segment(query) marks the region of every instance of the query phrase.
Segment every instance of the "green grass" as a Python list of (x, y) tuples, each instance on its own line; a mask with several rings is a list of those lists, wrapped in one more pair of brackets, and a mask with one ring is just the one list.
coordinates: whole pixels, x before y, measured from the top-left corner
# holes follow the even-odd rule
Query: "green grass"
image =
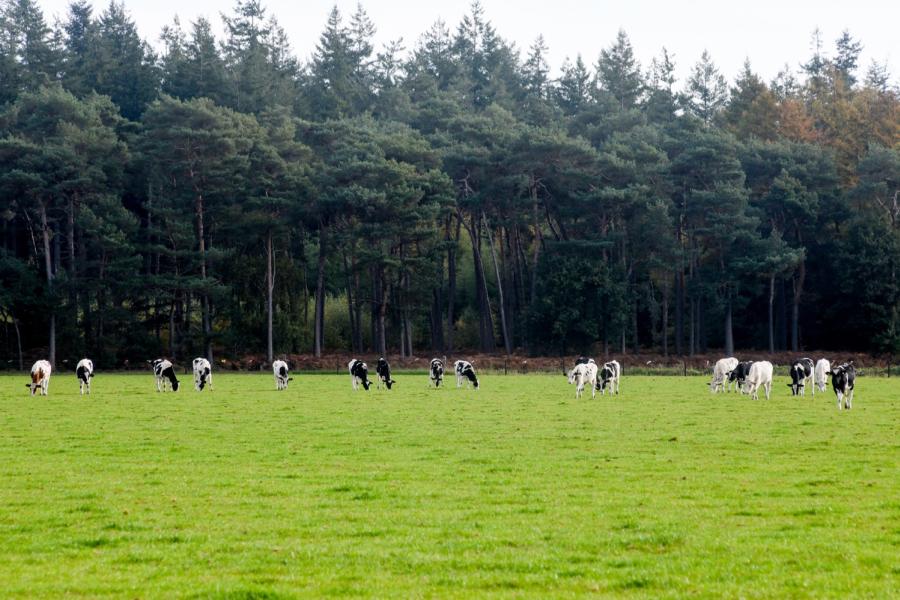
[(4, 597), (174, 597), (239, 599), (339, 596), (418, 597), (571, 597), (592, 594), (640, 597), (898, 597), (900, 587), (900, 380), (860, 378), (853, 411), (838, 412), (833, 393), (793, 399), (782, 378), (769, 402), (709, 393), (703, 377), (625, 377), (620, 398), (575, 399), (563, 376), (484, 376), (481, 390), (427, 389), (425, 376), (400, 374), (394, 391), (351, 392), (348, 376), (296, 376), (288, 392), (276, 393), (270, 375), (216, 374), (214, 392), (195, 393), (185, 376), (180, 393), (156, 394), (151, 376), (100, 374), (94, 379), (95, 395), (80, 398), (74, 376), (54, 374), (48, 398), (27, 396), (25, 376), (0, 376), (0, 594)]

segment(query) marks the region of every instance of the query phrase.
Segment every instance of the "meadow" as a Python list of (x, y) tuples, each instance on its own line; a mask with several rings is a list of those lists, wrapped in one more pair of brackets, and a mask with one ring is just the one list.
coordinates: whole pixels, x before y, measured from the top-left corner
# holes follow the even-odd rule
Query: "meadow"
[(179, 393), (156, 393), (151, 374), (97, 373), (93, 395), (80, 397), (74, 375), (54, 373), (48, 398), (28, 396), (26, 375), (0, 376), (0, 593), (3, 597), (270, 598), (346, 596), (387, 597), (574, 597), (588, 594), (629, 597), (884, 598), (900, 596), (900, 379), (860, 377), (852, 411), (838, 412), (833, 392), (792, 398), (782, 376), (769, 402), (732, 394), (710, 395), (704, 377), (624, 376), (621, 396), (577, 399), (562, 375), (483, 375), (481, 390), (428, 389), (426, 375), (397, 373), (395, 389), (352, 392), (348, 376), (296, 374), (287, 392), (275, 392), (271, 374), (214, 374), (214, 390), (196, 393), (185, 374)]

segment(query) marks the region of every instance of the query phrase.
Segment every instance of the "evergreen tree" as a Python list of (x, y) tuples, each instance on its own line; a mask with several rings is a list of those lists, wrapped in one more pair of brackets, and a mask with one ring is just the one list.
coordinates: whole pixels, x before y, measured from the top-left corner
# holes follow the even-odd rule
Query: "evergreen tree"
[(619, 103), (622, 109), (630, 108), (636, 105), (643, 92), (644, 84), (640, 69), (640, 64), (636, 61), (630, 41), (625, 31), (620, 29), (615, 42), (608, 48), (602, 50), (597, 66), (597, 78), (601, 88), (611, 94)]
[(696, 116), (709, 125), (723, 108), (727, 98), (727, 83), (713, 62), (708, 52), (704, 51), (698, 63), (693, 67), (686, 92), (687, 108)]

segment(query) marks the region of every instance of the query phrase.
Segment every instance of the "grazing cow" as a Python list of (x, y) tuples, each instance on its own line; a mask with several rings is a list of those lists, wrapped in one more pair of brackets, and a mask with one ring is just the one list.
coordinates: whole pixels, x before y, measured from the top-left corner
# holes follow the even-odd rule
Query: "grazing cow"
[(829, 360), (823, 358), (818, 360), (815, 366), (815, 384), (819, 389), (821, 391), (825, 391), (827, 384), (827, 376), (831, 369), (831, 364)]
[(157, 392), (166, 391), (167, 384), (170, 384), (172, 391), (178, 391), (179, 383), (175, 374), (173, 365), (169, 360), (160, 358), (153, 361), (152, 366), (155, 375)]
[(444, 364), (442, 360), (438, 358), (433, 358), (430, 364), (430, 379), (436, 389), (441, 384), (444, 372)]
[(837, 398), (837, 405), (840, 411), (842, 408), (851, 409), (855, 384), (856, 370), (851, 361), (836, 367), (832, 366), (830, 371), (832, 386)]
[(744, 361), (738, 363), (738, 365), (728, 374), (729, 390), (734, 383), (734, 387), (742, 394), (744, 393), (744, 384), (753, 363), (752, 361)]
[(767, 400), (769, 399), (772, 385), (773, 371), (773, 366), (771, 362), (767, 361), (758, 361), (752, 363), (751, 367), (746, 379), (747, 387), (747, 392), (753, 399), (758, 400), (759, 398), (758, 393), (761, 386), (765, 391), (765, 396)]
[(596, 393), (597, 373), (598, 373), (597, 365), (592, 361), (588, 363), (579, 363), (573, 368), (568, 377), (569, 384), (576, 383), (576, 399), (579, 399), (582, 395), (586, 384), (590, 384), (593, 399)]
[(788, 384), (792, 391), (792, 395), (796, 395), (805, 396), (806, 383), (809, 382), (814, 397), (815, 391), (815, 386), (813, 385), (814, 369), (814, 365), (812, 360), (808, 358), (801, 358), (794, 362), (790, 369), (790, 375), (793, 383)]
[(282, 390), (287, 389), (288, 384), (293, 378), (289, 376), (288, 366), (286, 362), (282, 360), (275, 360), (272, 365), (273, 369), (273, 373), (277, 390)]
[(378, 376), (378, 387), (380, 388), (383, 383), (389, 391), (395, 382), (391, 377), (390, 367), (387, 361), (382, 356), (378, 361), (376, 368), (376, 373)]
[(193, 364), (192, 362), (195, 387), (197, 391), (203, 390), (207, 382), (212, 390), (211, 369), (211, 364), (206, 358), (198, 357), (193, 360)]
[(365, 390), (369, 389), (371, 383), (368, 379), (368, 369), (366, 363), (356, 359), (352, 359), (348, 364), (349, 371), (351, 376), (351, 383), (354, 390), (358, 390), (358, 385), (361, 384)]
[(739, 362), (736, 358), (732, 357), (720, 359), (715, 363), (711, 382), (709, 383), (711, 393), (716, 393), (720, 391), (726, 391), (726, 381), (728, 374), (736, 368)]
[(80, 390), (80, 394), (84, 396), (85, 390), (89, 396), (90, 395), (91, 389), (91, 380), (94, 375), (94, 367), (92, 361), (87, 358), (83, 358), (77, 363), (76, 370), (76, 376), (79, 381)]
[(48, 387), (52, 369), (50, 363), (46, 360), (41, 359), (35, 362), (32, 367), (30, 372), (31, 378), (31, 383), (25, 385), (31, 389), (31, 395), (34, 396), (36, 391), (40, 388), (40, 395), (44, 396), (48, 395)]
[(599, 376), (595, 387), (601, 391), (601, 395), (605, 395), (607, 388), (611, 394), (614, 392), (617, 396), (619, 392), (619, 386), (621, 375), (621, 367), (617, 360), (613, 360), (603, 364), (599, 371)]
[(462, 360), (459, 360), (454, 362), (454, 367), (456, 375), (457, 384), (457, 388), (462, 387), (464, 382), (467, 382), (477, 390), (479, 386), (479, 383), (474, 368), (470, 362)]

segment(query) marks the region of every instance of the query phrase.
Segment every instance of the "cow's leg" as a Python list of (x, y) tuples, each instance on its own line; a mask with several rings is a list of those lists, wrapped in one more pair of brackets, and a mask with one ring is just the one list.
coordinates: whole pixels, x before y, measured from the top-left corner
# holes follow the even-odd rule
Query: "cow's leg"
[(837, 406), (839, 410), (843, 410), (843, 399), (841, 391), (839, 389), (835, 389), (837, 400)]
[(852, 407), (853, 394), (854, 390), (852, 386), (846, 396), (846, 407), (848, 410), (853, 408)]

